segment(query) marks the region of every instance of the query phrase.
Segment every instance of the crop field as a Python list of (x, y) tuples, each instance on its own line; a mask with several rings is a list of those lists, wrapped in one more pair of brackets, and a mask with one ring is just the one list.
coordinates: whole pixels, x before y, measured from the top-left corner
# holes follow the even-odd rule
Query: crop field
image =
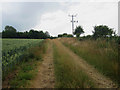
[(20, 48), (21, 47), (27, 46), (28, 48), (32, 46), (36, 45), (42, 41), (42, 38), (41, 40), (39, 39), (40, 40), (36, 39), (2, 39), (2, 51), (8, 52), (8, 51)]
[(26, 50), (31, 47), (34, 47), (40, 44), (43, 40), (41, 39), (42, 40), (38, 39), (40, 40), (34, 39), (2, 39), (2, 63), (3, 75), (4, 77), (4, 73), (8, 72), (10, 69), (14, 68), (14, 65), (22, 61), (23, 56), (24, 58), (25, 52)]

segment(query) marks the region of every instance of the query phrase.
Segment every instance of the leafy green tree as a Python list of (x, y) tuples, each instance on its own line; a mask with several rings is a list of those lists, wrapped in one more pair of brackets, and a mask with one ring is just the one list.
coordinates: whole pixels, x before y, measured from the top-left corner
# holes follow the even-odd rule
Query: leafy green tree
[(17, 34), (16, 31), (17, 31), (14, 27), (10, 26), (6, 26), (5, 29), (2, 34), (4, 36), (2, 37), (9, 38), (15, 38)]
[(42, 31), (38, 31), (31, 29), (28, 34), (28, 37), (32, 39), (46, 39), (47, 37), (47, 35)]
[(84, 34), (83, 28), (81, 26), (77, 26), (79, 27), (76, 27), (74, 34), (75, 35), (77, 36), (75, 37), (79, 37), (83, 32)]
[(28, 37), (32, 39), (34, 38), (35, 34), (34, 35), (34, 30), (32, 28), (29, 32)]
[(111, 37), (113, 33), (115, 36), (115, 32), (113, 31), (114, 30), (105, 25), (98, 25), (100, 26), (96, 26), (94, 27), (93, 36), (94, 38), (105, 37), (103, 38), (107, 37)]
[(39, 32), (40, 38), (41, 39), (46, 39), (47, 37), (47, 35), (42, 31)]

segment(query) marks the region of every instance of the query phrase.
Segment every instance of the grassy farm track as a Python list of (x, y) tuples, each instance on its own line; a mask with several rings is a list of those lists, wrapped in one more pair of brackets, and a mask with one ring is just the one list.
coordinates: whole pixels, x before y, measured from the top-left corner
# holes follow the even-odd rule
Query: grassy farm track
[(70, 50), (66, 47), (58, 40), (56, 40), (58, 39), (54, 40), (54, 42), (57, 48), (59, 48), (59, 50), (64, 50), (65, 53), (70, 55), (70, 57), (75, 61), (73, 62), (77, 65), (75, 66), (80, 66), (83, 70), (93, 81), (96, 85), (96, 87), (103, 88), (113, 88), (117, 86), (112, 82), (113, 81), (99, 73), (98, 71), (86, 62), (84, 62), (86, 61), (82, 59)]
[[(93, 66), (89, 64), (83, 59), (66, 46), (58, 39), (52, 39), (54, 40), (47, 39), (47, 41), (40, 45), (45, 47), (40, 47), (30, 48), (34, 51), (30, 51), (35, 54), (36, 60), (38, 60), (39, 61), (34, 61), (35, 58), (33, 58), (32, 62), (26, 62), (22, 68), (24, 71), (27, 65), (27, 69), (31, 69), (29, 71), (23, 72), (22, 70), (22, 75), (26, 74), (27, 76), (28, 72), (31, 71), (34, 77), (32, 78), (30, 77), (29, 78), (26, 76), (25, 78), (27, 77), (26, 81), (30, 82), (23, 87), (30, 88), (116, 88), (117, 86), (112, 80), (98, 72)], [(13, 79), (14, 83), (10, 85), (16, 85), (16, 82), (19, 83), (21, 82), (23, 78), (17, 78), (15, 83), (15, 79), (14, 81)], [(8, 78), (8, 81), (4, 82), (3, 83), (3, 87), (5, 84), (8, 89), (10, 87), (8, 83), (9, 80)], [(14, 75), (10, 75), (11, 79), (13, 78), (14, 80)], [(31, 64), (35, 65), (33, 67), (33, 69), (29, 68), (33, 65)], [(29, 77), (30, 76), (32, 74), (30, 73)], [(44, 48), (46, 49), (44, 50), (43, 48)], [(45, 53), (42, 52), (46, 51), (45, 52)], [(18, 75), (17, 75), (18, 77), (20, 76)], [(14, 74), (15, 70), (13, 73)]]

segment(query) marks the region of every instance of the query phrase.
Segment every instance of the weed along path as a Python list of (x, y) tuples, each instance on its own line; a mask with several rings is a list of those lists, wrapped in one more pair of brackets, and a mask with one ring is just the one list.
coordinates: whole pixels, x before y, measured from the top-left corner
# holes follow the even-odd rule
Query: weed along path
[(39, 66), (38, 67), (38, 73), (34, 80), (31, 81), (31, 85), (30, 88), (54, 88), (55, 79), (54, 76), (54, 72), (53, 57), (53, 53), (52, 44), (51, 40), (47, 40), (48, 43), (46, 53), (44, 56), (42, 64)]
[[(94, 82), (95, 86), (95, 87), (100, 88), (114, 88), (118, 85), (116, 85), (111, 81), (113, 80), (111, 80), (98, 72), (95, 68), (94, 68), (85, 61), (78, 56), (69, 49), (62, 44), (58, 39), (56, 39), (53, 41), (55, 45), (57, 48), (58, 49), (62, 51), (63, 50), (65, 54), (68, 54), (72, 60), (73, 60), (75, 65), (77, 66), (75, 67), (79, 66), (86, 74), (86, 76), (87, 74), (89, 78)], [(46, 62), (45, 60), (44, 62)]]

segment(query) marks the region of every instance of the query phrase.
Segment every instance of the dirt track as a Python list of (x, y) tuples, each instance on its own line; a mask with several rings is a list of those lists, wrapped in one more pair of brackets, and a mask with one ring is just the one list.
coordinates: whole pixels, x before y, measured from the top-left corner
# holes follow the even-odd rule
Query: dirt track
[(44, 56), (42, 64), (38, 67), (38, 73), (35, 79), (31, 81), (31, 87), (29, 88), (54, 88), (55, 79), (54, 76), (54, 72), (53, 57), (53, 53), (52, 44), (48, 39), (48, 46), (46, 54)]

